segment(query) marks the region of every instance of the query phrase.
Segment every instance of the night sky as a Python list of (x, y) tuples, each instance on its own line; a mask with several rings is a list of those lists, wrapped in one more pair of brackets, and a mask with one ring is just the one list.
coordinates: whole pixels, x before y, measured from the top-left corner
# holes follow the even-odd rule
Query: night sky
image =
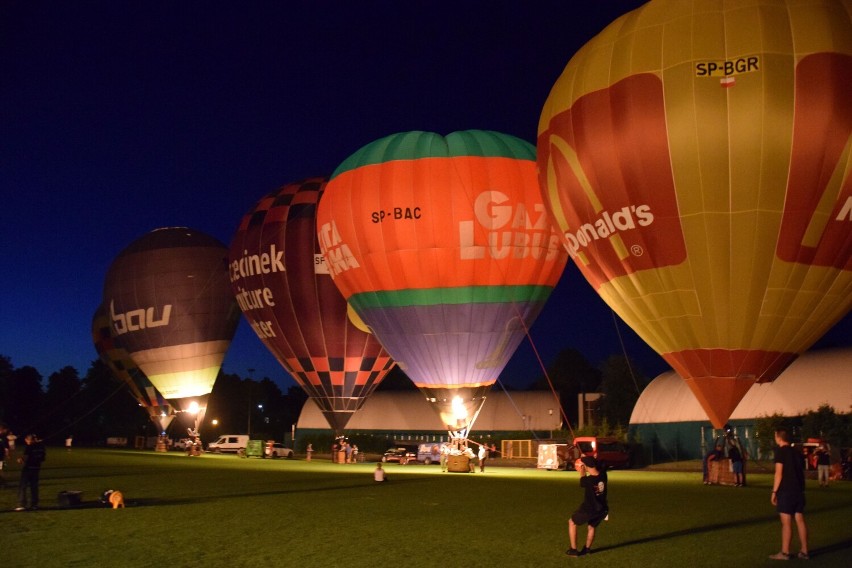
[[(96, 356), (90, 335), (92, 315), (99, 304), (106, 270), (121, 248), (158, 226), (190, 226), (229, 243), (243, 214), (263, 195), (287, 182), (331, 173), (341, 161), (365, 144), (397, 131), (426, 130), (446, 134), (456, 130), (485, 129), (509, 133), (534, 143), (539, 115), (549, 90), (574, 52), (616, 17), (643, 3), (637, 0), (334, 2), (98, 1), (60, 2), (5, 0), (0, 4), (0, 156), (2, 301), (0, 305), (0, 351), (17, 367), (32, 365), (45, 376), (68, 364), (84, 374)], [(562, 347), (576, 347), (593, 365), (622, 350), (613, 315), (575, 268), (570, 267), (530, 334), (546, 365)], [(293, 382), (242, 320), (223, 367), (226, 372), (272, 378), (286, 388)], [(542, 373), (528, 343), (523, 344), (501, 378), (508, 384), (525, 385)], [(651, 378), (668, 367), (619, 320), (627, 352)], [(848, 316), (823, 339), (822, 345), (852, 344), (852, 316)]]

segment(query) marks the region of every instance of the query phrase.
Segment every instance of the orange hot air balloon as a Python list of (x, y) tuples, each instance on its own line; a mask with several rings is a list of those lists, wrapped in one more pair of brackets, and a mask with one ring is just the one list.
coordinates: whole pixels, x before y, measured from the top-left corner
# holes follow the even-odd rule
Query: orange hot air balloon
[(535, 173), (535, 150), (530, 144), (508, 135), (484, 131), (465, 131), (443, 136), (425, 131), (394, 134), (365, 146), (340, 165), (332, 177), (321, 200), (317, 220), (321, 247), (334, 281), (353, 309), (437, 410), (443, 424), (451, 431), (468, 432), (486, 395), (547, 300), (568, 259), (544, 210)]
[(157, 426), (159, 435), (164, 435), (175, 416), (175, 410), (165, 399), (147, 378), (133, 361), (125, 350), (117, 345), (112, 335), (112, 323), (107, 309), (101, 304), (94, 314), (92, 324), (92, 334), (94, 345), (101, 361), (108, 367), (115, 380), (125, 384), (133, 397), (148, 413), (151, 420)]
[(721, 428), (754, 382), (772, 381), (787, 365), (849, 311), (852, 300), (852, 185), (850, 162), (852, 123), (852, 27), (849, 2), (760, 0), (745, 3), (715, 0), (654, 0), (615, 21), (574, 56), (551, 91), (540, 120), (538, 143), (539, 175), (545, 198), (573, 259), (604, 300), (685, 378), (715, 427)]
[(243, 218), (231, 243), (229, 258), (231, 286), (245, 317), (261, 340), (319, 407), (332, 428), (339, 433), (393, 366), (393, 362), (376, 339), (357, 328), (347, 315), (347, 303), (335, 286), (320, 254), (316, 228), (317, 203), (325, 187), (325, 178), (310, 178), (283, 187), (261, 199)]
[(227, 248), (218, 240), (199, 231), (183, 227), (156, 229), (141, 237), (120, 252), (109, 268), (104, 287), (103, 303), (111, 318), (113, 337), (166, 399), (178, 409), (195, 414), (195, 431), (203, 421), (207, 401), (239, 320), (239, 309), (228, 284)]

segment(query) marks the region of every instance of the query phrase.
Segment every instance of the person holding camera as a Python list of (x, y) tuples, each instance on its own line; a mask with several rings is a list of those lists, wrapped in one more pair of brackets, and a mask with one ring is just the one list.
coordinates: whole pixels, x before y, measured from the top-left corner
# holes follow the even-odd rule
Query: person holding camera
[(14, 510), (19, 511), (26, 511), (26, 498), (27, 488), (29, 488), (30, 496), (30, 509), (34, 510), (38, 509), (39, 499), (39, 478), (41, 465), (44, 461), (46, 456), (45, 448), (41, 441), (33, 434), (28, 434), (25, 438), (25, 445), (22, 456), (18, 458), (18, 462), (22, 465), (18, 496), (19, 500), (19, 506)]
[[(565, 553), (572, 557), (576, 557), (591, 553), (597, 527), (602, 521), (607, 520), (609, 511), (607, 499), (608, 483), (606, 472), (598, 464), (594, 457), (584, 456), (575, 461), (575, 468), (580, 475), (580, 485), (584, 490), (584, 500), (569, 519), (569, 531), (570, 547)], [(577, 550), (577, 526), (588, 524), (585, 546), (581, 550)]]

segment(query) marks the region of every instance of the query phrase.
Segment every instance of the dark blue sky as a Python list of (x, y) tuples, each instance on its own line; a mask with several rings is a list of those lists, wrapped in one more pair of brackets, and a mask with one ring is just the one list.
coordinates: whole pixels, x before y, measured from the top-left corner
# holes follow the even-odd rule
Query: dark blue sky
[[(229, 244), (240, 218), (258, 198), (280, 185), (309, 176), (329, 174), (348, 155), (374, 139), (400, 131), (427, 130), (443, 133), (474, 128), (506, 132), (534, 143), (540, 111), (550, 88), (574, 52), (615, 18), (643, 2), (614, 0), (343, 2), (90, 1), (52, 2), (5, 0), (0, 4), (0, 154), (2, 302), (0, 309), (0, 354), (11, 357), (14, 366), (33, 365), (45, 376), (69, 363), (84, 373), (96, 355), (90, 336), (91, 317), (100, 300), (104, 276), (112, 259), (127, 244), (152, 229), (165, 226), (193, 226)], [(594, 364), (621, 349), (611, 312), (572, 266), (531, 334), (546, 364), (563, 347), (576, 347)], [(250, 368), (287, 386), (293, 383), (242, 321), (223, 368), (245, 376)], [(502, 377), (509, 383), (524, 384), (541, 373), (528, 345), (523, 345)], [(668, 367), (621, 323), (628, 353), (652, 376)], [(852, 318), (848, 317), (826, 337), (826, 343), (852, 343)]]

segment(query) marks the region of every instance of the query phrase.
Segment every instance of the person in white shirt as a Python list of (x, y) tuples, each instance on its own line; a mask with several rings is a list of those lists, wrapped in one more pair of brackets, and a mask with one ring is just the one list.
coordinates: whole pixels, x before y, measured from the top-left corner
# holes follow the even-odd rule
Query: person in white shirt
[(387, 477), (384, 470), (383, 470), (381, 462), (378, 462), (376, 468), (374, 471), (374, 480), (377, 482), (382, 482), (389, 481)]

